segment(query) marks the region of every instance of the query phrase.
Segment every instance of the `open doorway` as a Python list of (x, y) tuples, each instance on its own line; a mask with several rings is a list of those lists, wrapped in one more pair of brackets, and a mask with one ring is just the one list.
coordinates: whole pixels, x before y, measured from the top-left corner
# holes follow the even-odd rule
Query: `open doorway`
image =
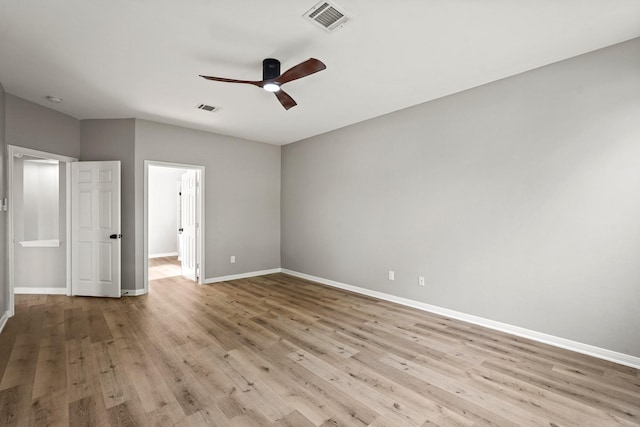
[(151, 161), (145, 161), (145, 279), (145, 291), (149, 291), (149, 282), (172, 277), (179, 277), (202, 284), (203, 258), (203, 220), (204, 216), (203, 189), (204, 167), (200, 166)]
[(70, 163), (78, 159), (26, 148), (8, 145), (8, 204), (9, 208), (8, 235), (8, 297), (11, 317), (14, 313), (14, 294), (54, 294), (71, 295), (70, 266), (70, 178)]

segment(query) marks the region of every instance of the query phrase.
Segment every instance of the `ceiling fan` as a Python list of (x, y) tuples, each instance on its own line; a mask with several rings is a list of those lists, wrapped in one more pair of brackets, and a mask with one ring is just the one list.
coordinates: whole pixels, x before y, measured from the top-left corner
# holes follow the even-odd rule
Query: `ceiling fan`
[(263, 80), (257, 81), (240, 80), (200, 75), (202, 77), (208, 80), (235, 83), (240, 83), (249, 84), (260, 87), (269, 92), (273, 92), (284, 108), (287, 110), (297, 105), (294, 99), (281, 89), (282, 85), (288, 82), (299, 79), (326, 69), (326, 65), (316, 58), (311, 58), (295, 66), (280, 74), (280, 61), (272, 58), (263, 59)]

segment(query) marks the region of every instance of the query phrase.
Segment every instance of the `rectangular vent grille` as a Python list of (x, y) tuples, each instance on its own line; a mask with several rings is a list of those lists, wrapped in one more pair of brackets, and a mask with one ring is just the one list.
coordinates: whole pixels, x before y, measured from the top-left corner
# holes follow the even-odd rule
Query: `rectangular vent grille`
[(322, 1), (304, 14), (304, 16), (319, 25), (327, 31), (332, 31), (340, 27), (350, 19), (345, 12), (339, 10), (338, 6), (330, 2)]
[(205, 104), (200, 104), (195, 107), (198, 109), (210, 112), (216, 112), (221, 108), (213, 106)]

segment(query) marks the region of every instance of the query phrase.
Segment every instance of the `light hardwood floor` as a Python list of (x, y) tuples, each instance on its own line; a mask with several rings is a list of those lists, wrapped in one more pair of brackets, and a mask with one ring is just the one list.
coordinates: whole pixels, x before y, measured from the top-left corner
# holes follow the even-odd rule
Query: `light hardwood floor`
[(172, 257), (165, 257), (149, 258), (149, 264), (148, 277), (150, 281), (165, 278), (179, 276), (182, 274), (181, 267), (181, 263), (176, 256)]
[(322, 286), (281, 274), (201, 286), (177, 277), (152, 281), (149, 295), (118, 299), (16, 295), (16, 313), (0, 336), (0, 426), (54, 425), (95, 426), (123, 425), (202, 426), (459, 426), (482, 425), (509, 426), (593, 426), (640, 425), (640, 378), (637, 370), (375, 299)]

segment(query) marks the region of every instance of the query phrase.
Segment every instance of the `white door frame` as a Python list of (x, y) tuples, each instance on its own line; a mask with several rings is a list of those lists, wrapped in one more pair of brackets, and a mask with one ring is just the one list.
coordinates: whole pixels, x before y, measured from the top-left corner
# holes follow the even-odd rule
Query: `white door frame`
[(47, 159), (55, 160), (66, 163), (66, 234), (64, 243), (66, 248), (66, 295), (71, 296), (71, 183), (71, 170), (70, 163), (79, 160), (75, 158), (46, 152), (12, 145), (8, 145), (7, 148), (7, 176), (8, 190), (7, 194), (8, 200), (8, 228), (7, 247), (8, 261), (7, 265), (9, 285), (7, 289), (7, 296), (9, 316), (15, 315), (14, 291), (15, 281), (14, 263), (15, 259), (14, 248), (14, 211), (13, 206), (14, 198), (13, 177), (15, 156), (19, 154)]
[(149, 263), (148, 243), (149, 233), (148, 227), (149, 221), (149, 166), (156, 166), (180, 169), (188, 169), (198, 171), (200, 188), (197, 194), (198, 214), (200, 220), (197, 238), (197, 256), (196, 260), (199, 270), (198, 284), (204, 284), (205, 266), (205, 247), (204, 243), (205, 229), (205, 201), (204, 197), (205, 191), (205, 167), (200, 165), (196, 165), (148, 160), (144, 160), (144, 216), (143, 239), (143, 260), (144, 264), (143, 273), (144, 293), (148, 293), (149, 289), (149, 279), (148, 275)]

